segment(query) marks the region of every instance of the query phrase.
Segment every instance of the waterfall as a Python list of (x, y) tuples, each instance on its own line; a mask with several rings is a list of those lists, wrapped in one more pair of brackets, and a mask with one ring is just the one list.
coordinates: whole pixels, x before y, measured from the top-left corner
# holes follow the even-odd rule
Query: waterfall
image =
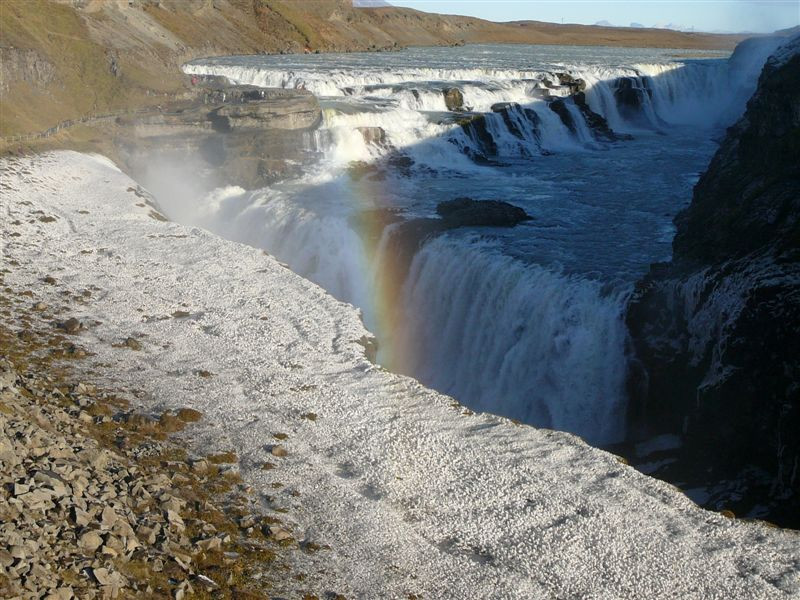
[[(610, 157), (605, 175), (616, 172), (612, 149), (627, 144), (614, 131), (654, 140), (650, 149), (666, 145), (672, 127), (684, 125), (709, 137), (715, 127), (731, 123), (742, 111), (769, 49), (767, 43), (751, 45), (727, 60), (708, 60), (605, 64), (538, 65), (534, 68), (463, 67), (461, 57), (443, 59), (441, 67), (389, 64), (395, 57), (341, 56), (344, 67), (323, 57), (236, 57), (198, 61), (184, 66), (186, 73), (219, 75), (239, 84), (306, 89), (319, 96), (324, 112), (324, 125), (312, 137), (324, 159), (302, 178), (251, 192), (232, 187), (213, 192), (185, 219), (229, 238), (263, 248), (341, 300), (359, 306), (366, 324), (380, 336), (379, 362), (449, 394), (474, 409), (493, 412), (541, 426), (572, 431), (597, 444), (620, 441), (625, 436), (625, 332), (622, 316), (631, 281), (608, 281), (519, 254), (499, 243), (500, 232), (458, 232), (423, 241), (401, 269), (392, 265), (392, 219), (433, 218), (437, 201), (484, 190), (503, 167), (513, 171), (508, 180), (509, 200), (535, 198), (541, 189), (532, 174), (555, 163), (569, 170), (569, 162), (544, 162), (549, 154), (582, 156), (601, 150)], [(600, 241), (613, 234), (615, 223), (605, 223), (596, 198), (574, 221), (554, 220), (553, 228), (596, 228)], [(511, 238), (527, 249), (534, 234), (547, 244), (547, 229), (520, 229)], [(663, 222), (651, 238), (660, 242), (663, 229), (671, 231), (667, 205), (658, 210)], [(444, 94), (450, 88), (459, 89), (464, 106), (449, 108)], [(364, 215), (389, 210), (401, 211), (386, 221)], [(363, 176), (350, 175), (354, 164), (368, 165)], [(643, 268), (656, 258), (639, 249)], [(553, 214), (561, 214), (557, 197), (551, 199)], [(695, 164), (684, 179), (696, 176)], [(570, 257), (567, 250), (549, 254)], [(648, 180), (635, 183), (647, 190)]]
[[(336, 99), (326, 111), (328, 127), (349, 129), (347, 144), (352, 148), (362, 145), (353, 131), (356, 127), (376, 127), (386, 131), (388, 147), (404, 149), (424, 139), (444, 136), (471, 156), (487, 156), (486, 148), (478, 148), (458, 134), (459, 122), (469, 115), (482, 114), (497, 157), (516, 157), (580, 147), (594, 147), (597, 141), (584, 115), (570, 102), (565, 103), (575, 125), (567, 132), (546, 112), (548, 103), (576, 92), (575, 82), (583, 82), (588, 107), (619, 132), (635, 132), (645, 129), (662, 129), (672, 124), (708, 127), (728, 126), (742, 113), (746, 100), (753, 91), (760, 66), (778, 43), (773, 37), (742, 44), (729, 60), (699, 60), (633, 64), (628, 66), (568, 65), (561, 70), (408, 67), (395, 69), (360, 64), (361, 68), (341, 68), (317, 58), (301, 68), (298, 64), (288, 69), (279, 65), (281, 57), (264, 57), (241, 64), (234, 59), (207, 59), (183, 65), (186, 73), (222, 76), (235, 83), (269, 87), (309, 90), (321, 98)], [(444, 92), (455, 87), (463, 97), (462, 113), (449, 111)], [(344, 154), (356, 160), (376, 159), (376, 151), (362, 148)], [(520, 107), (508, 109), (506, 117), (494, 117), (497, 106)], [(535, 121), (522, 112), (524, 108), (539, 116)]]
[[(627, 288), (605, 293), (600, 283), (572, 277), (505, 256), (488, 242), (443, 237), (425, 244), (414, 258), (395, 305), (383, 306), (370, 287), (385, 265), (389, 229), (371, 258), (344, 207), (320, 206), (321, 199), (332, 194), (339, 184), (328, 184), (310, 202), (317, 210), (304, 209), (282, 194), (263, 190), (249, 192), (236, 187), (220, 188), (207, 197), (202, 210), (195, 211), (192, 223), (209, 228), (229, 239), (266, 248), (295, 271), (324, 287), (334, 296), (361, 308), (364, 322), (381, 336), (380, 362), (451, 395), (475, 410), (489, 411), (537, 425), (574, 432), (594, 443), (614, 443), (624, 436), (624, 351), (626, 335), (622, 317)], [(380, 311), (399, 311), (393, 330), (381, 330)]]

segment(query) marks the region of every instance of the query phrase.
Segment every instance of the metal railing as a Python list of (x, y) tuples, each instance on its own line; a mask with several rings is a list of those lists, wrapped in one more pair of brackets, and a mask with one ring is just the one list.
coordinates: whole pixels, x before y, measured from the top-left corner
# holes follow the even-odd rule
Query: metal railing
[(99, 114), (93, 114), (75, 119), (71, 119), (63, 121), (43, 131), (9, 136), (0, 136), (1, 141), (9, 143), (26, 141), (47, 138), (57, 134), (63, 130), (82, 124), (105, 122), (115, 120), (120, 117), (151, 112), (158, 109), (158, 105), (133, 109), (129, 109)]

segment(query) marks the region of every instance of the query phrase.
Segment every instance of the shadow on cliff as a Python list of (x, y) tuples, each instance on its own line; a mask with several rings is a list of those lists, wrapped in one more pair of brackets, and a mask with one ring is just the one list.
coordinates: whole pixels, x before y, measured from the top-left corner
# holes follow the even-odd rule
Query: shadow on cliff
[[(750, 387), (742, 387), (735, 402), (724, 402), (731, 382), (741, 381), (741, 377), (724, 378), (727, 365), (722, 364), (721, 380), (730, 382), (709, 396), (709, 357), (696, 363), (688, 359), (686, 323), (672, 323), (660, 333), (664, 344), (650, 354), (641, 342), (642, 328), (657, 327), (659, 315), (676, 310), (682, 297), (689, 295), (684, 289), (673, 290), (670, 302), (645, 315), (646, 294), (641, 291), (653, 287), (661, 267), (655, 267), (640, 289), (628, 319), (636, 341), (637, 367), (631, 376), (630, 442), (642, 442), (667, 434), (679, 439), (678, 445), (662, 444), (664, 455), (655, 455), (673, 465), (654, 474), (687, 487), (703, 486), (709, 489), (753, 466), (797, 486), (797, 465), (790, 476), (791, 460), (780, 460), (780, 475), (768, 466), (776, 454), (795, 443), (800, 426), (793, 432), (785, 426), (793, 422), (792, 411), (750, 428), (758, 419), (751, 418), (761, 398), (760, 387), (778, 372), (774, 369), (752, 371)], [(409, 219), (400, 211), (381, 207), (378, 201), (375, 208), (352, 215), (368, 256), (375, 257), (386, 227), (393, 227), (379, 272), (380, 295), (398, 299), (412, 259), (423, 245), (440, 234), (458, 227), (515, 226), (528, 215), (515, 213), (514, 207), (462, 201), (462, 218), (453, 219), (444, 203), (438, 217)], [(505, 104), (493, 106), (493, 114), (453, 114), (453, 121), (471, 143), (466, 147), (453, 146), (453, 152), (464, 152), (476, 165), (502, 165), (503, 157), (486, 119), (501, 119), (509, 136), (530, 145), (530, 136), (519, 127), (527, 121), (539, 146), (530, 148), (531, 160), (546, 152), (536, 134), (542, 122), (532, 105)], [(231, 138), (218, 131), (211, 160), (189, 145), (189, 154), (199, 159), (195, 164), (178, 160), (159, 175), (165, 182), (144, 178), (165, 206), (175, 207), (175, 198), (182, 196), (185, 211), (199, 194), (195, 186), (167, 185), (172, 179), (194, 181), (198, 172), (213, 172), (229, 160), (253, 161), (248, 151), (258, 152), (258, 147), (230, 143)], [(614, 131), (602, 116), (592, 111), (578, 82), (565, 77), (558, 83), (569, 88), (569, 97), (554, 99), (547, 105), (573, 137), (578, 137), (581, 117), (597, 146), (625, 142), (630, 134)], [(748, 515), (763, 503), (768, 515), (778, 522), (789, 524), (777, 506), (787, 486), (757, 487), (752, 479), (737, 477), (741, 502), (730, 493), (694, 497), (703, 505), (713, 509), (731, 508)], [(645, 127), (658, 128), (668, 126), (644, 115), (643, 106), (651, 101), (657, 81), (646, 78), (624, 78), (614, 83), (614, 95), (620, 115), (635, 129)], [(413, 177), (415, 169), (426, 168), (409, 157), (411, 148), (394, 149), (385, 146), (381, 160), (367, 163), (352, 163), (339, 179), (368, 179), (379, 181), (394, 177)], [(790, 341), (786, 336), (769, 334), (760, 339), (761, 356), (782, 352), (780, 345)], [(761, 310), (747, 327), (775, 330), (775, 318)], [(373, 127), (361, 132), (367, 143), (386, 146), (386, 133)], [(654, 455), (639, 456), (632, 444), (619, 448), (627, 453), (635, 466)], [(779, 390), (788, 391), (785, 376), (770, 394), (780, 414)], [(724, 459), (709, 449), (722, 442), (738, 450), (724, 453)], [(720, 342), (722, 331), (710, 331), (707, 344), (710, 349)], [(259, 147), (269, 146), (272, 133), (263, 131), (257, 135)], [(387, 318), (388, 328), (399, 326), (398, 306)], [(708, 317), (712, 323), (727, 309), (716, 304)], [(303, 168), (310, 168), (315, 153), (309, 152)], [(746, 363), (730, 365), (734, 371), (751, 368)], [(420, 140), (414, 148), (420, 150), (432, 140)], [(720, 278), (729, 280), (731, 274), (721, 270)], [(261, 179), (264, 184), (281, 175)], [(166, 213), (180, 218), (174, 208)], [(226, 183), (227, 174), (215, 183)], [(710, 442), (696, 442), (705, 435)], [(682, 246), (676, 239), (676, 255)], [(690, 478), (688, 469), (679, 465), (692, 465)], [(764, 297), (766, 289), (752, 298)], [(770, 300), (781, 302), (781, 294)], [(714, 294), (707, 288), (701, 295)]]
[(731, 128), (695, 189), (691, 205), (677, 217), (672, 262), (654, 265), (639, 285), (631, 302), (627, 320), (637, 354), (631, 379), (631, 433), (640, 440), (666, 433), (680, 438), (682, 446), (655, 457), (668, 463), (657, 474), (695, 489), (696, 497), (712, 508), (729, 508), (742, 515), (767, 518), (783, 526), (800, 528), (800, 271), (800, 112), (800, 36), (786, 46), (782, 61), (768, 61), (743, 118)]

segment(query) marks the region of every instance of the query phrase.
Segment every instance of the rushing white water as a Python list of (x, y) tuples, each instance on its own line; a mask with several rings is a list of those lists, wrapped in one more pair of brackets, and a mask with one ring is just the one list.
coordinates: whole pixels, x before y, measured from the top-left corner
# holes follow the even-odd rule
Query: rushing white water
[[(249, 191), (236, 187), (220, 188), (210, 193), (201, 209), (181, 214), (180, 219), (213, 230), (224, 237), (254, 246), (268, 248), (271, 253), (288, 264), (294, 270), (323, 287), (336, 297), (362, 309), (364, 321), (374, 325), (375, 320), (369, 281), (365, 275), (369, 267), (359, 235), (348, 222), (349, 212), (335, 201), (347, 192), (341, 188), (341, 182), (332, 181), (313, 194), (313, 200), (305, 207), (293, 202), (293, 195), (287, 190), (263, 190)], [(325, 206), (327, 198), (333, 201)]]
[[(384, 349), (378, 358), (477, 409), (496, 412), (534, 424), (573, 431), (598, 444), (624, 438), (626, 335), (621, 315), (633, 281), (653, 262), (669, 257), (673, 215), (689, 201), (691, 188), (714, 148), (712, 137), (741, 113), (763, 63), (776, 41), (749, 43), (729, 59), (675, 60), (667, 51), (654, 50), (475, 46), (457, 49), (428, 49), (378, 55), (317, 55), (286, 57), (230, 57), (196, 62), (183, 67), (187, 73), (223, 75), (235, 83), (311, 90), (321, 98), (325, 122), (314, 138), (323, 160), (306, 177), (250, 192), (230, 187), (210, 194), (201, 208), (182, 213), (165, 202), (166, 211), (175, 216), (268, 251), (339, 298), (361, 308), (365, 323), (378, 334)], [(387, 241), (394, 231), (363, 216), (376, 209), (394, 209), (407, 219), (434, 216), (437, 203), (460, 196), (504, 200), (524, 208), (535, 219), (510, 230), (469, 227), (428, 242), (416, 253), (394, 299), (383, 297), (375, 284), (388, 274)], [(444, 92), (457, 87), (463, 98), (462, 110), (449, 111)], [(570, 96), (576, 78), (585, 81), (585, 106)], [(598, 124), (604, 120), (615, 133), (634, 133), (635, 139), (621, 139)], [(382, 318), (389, 312), (404, 318), (392, 321)]]

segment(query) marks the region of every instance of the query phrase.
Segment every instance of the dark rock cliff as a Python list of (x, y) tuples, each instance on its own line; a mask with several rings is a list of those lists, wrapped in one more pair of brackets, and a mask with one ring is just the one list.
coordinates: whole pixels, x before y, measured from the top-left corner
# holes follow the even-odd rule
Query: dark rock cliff
[(738, 514), (766, 517), (785, 526), (800, 527), (800, 37), (792, 38), (767, 61), (743, 118), (731, 128), (695, 189), (691, 206), (677, 217), (672, 262), (653, 265), (648, 275), (638, 284), (627, 315), (637, 362), (632, 370), (630, 424), (634, 442), (665, 433), (678, 436), (683, 444), (656, 474), (687, 487), (704, 486), (703, 503), (710, 508), (731, 508)]

